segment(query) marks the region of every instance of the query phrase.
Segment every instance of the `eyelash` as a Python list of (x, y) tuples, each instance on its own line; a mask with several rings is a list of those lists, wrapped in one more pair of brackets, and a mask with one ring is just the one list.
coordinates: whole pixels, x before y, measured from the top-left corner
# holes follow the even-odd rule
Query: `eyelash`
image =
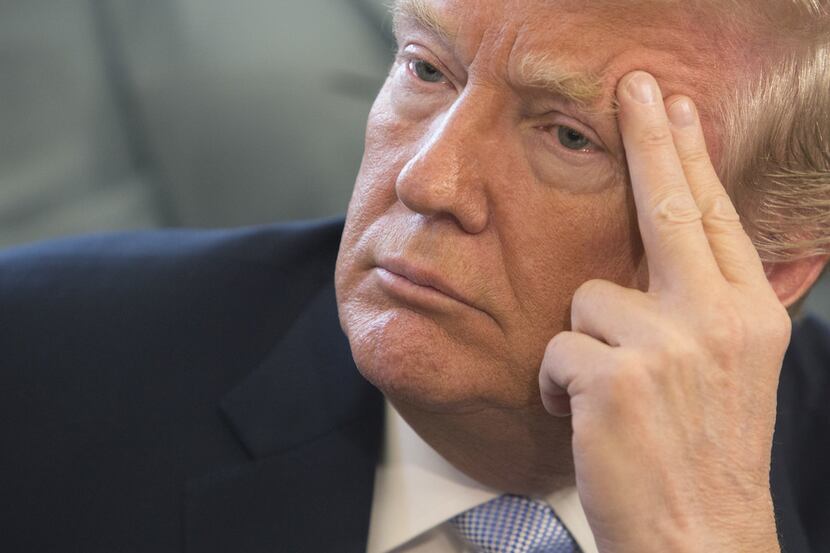
[(408, 75), (419, 82), (429, 84), (440, 84), (438, 83), (433, 83), (420, 79), (412, 67), (414, 63), (421, 62), (427, 65), (433, 69), (438, 73), (442, 75), (444, 82), (450, 83), (443, 71), (435, 65), (424, 59), (419, 57), (402, 55), (401, 57), (406, 69)]
[[(555, 124), (543, 126), (538, 128), (547, 132), (556, 144), (557, 149), (564, 151), (566, 155), (575, 156), (584, 156), (597, 153), (600, 148), (595, 141), (589, 138), (586, 134), (571, 125)], [(444, 82), (449, 82), (443, 71), (435, 65), (424, 59), (416, 56), (411, 56), (401, 55), (408, 76), (413, 79), (425, 85), (442, 84), (439, 82), (432, 82), (421, 79), (413, 68), (414, 63), (422, 62), (427, 65), (438, 73), (442, 75)], [(558, 140), (558, 132), (560, 128), (570, 130), (585, 138), (589, 143), (587, 147), (582, 149), (576, 150), (568, 148)]]
[[(545, 126), (539, 128), (546, 130), (554, 142), (556, 147), (567, 152), (567, 155), (588, 155), (597, 153), (600, 149), (596, 142), (587, 136), (588, 135), (571, 125), (559, 124)], [(588, 142), (587, 146), (578, 150), (566, 147), (559, 139), (559, 129), (565, 129), (577, 133)]]

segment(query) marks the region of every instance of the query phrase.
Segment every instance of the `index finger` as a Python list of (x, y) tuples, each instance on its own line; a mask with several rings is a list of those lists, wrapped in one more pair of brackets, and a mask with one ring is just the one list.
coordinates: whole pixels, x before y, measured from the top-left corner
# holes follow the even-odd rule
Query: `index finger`
[(638, 222), (649, 264), (650, 286), (671, 286), (692, 281), (703, 272), (713, 275), (720, 274), (702, 224), (702, 215), (691, 191), (674, 143), (661, 91), (655, 79), (646, 72), (636, 71), (622, 78), (618, 84), (617, 97), (620, 105), (619, 122), (626, 153), (635, 201), (637, 206)]

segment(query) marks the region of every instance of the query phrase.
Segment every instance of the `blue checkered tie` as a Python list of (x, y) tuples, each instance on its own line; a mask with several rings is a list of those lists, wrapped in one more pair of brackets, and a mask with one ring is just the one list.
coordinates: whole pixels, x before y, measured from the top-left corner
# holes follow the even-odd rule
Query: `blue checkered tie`
[(506, 494), (478, 506), (453, 517), (450, 521), (464, 539), (482, 553), (579, 553), (580, 549), (568, 531), (547, 503), (522, 496)]

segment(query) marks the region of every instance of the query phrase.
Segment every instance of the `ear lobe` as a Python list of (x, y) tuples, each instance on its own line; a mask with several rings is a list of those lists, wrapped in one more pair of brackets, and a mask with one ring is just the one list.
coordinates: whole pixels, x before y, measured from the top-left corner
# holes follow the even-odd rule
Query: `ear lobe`
[(781, 303), (788, 308), (794, 304), (806, 294), (820, 276), (830, 256), (826, 255), (821, 255), (792, 261), (764, 263), (764, 268), (767, 279), (774, 290)]

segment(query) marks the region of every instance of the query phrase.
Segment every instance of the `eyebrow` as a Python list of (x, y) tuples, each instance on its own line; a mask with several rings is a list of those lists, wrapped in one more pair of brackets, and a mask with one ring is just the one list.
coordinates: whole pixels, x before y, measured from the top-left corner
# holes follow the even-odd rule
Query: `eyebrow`
[[(549, 94), (558, 96), (582, 108), (586, 108), (598, 102), (603, 96), (603, 80), (600, 75), (589, 72), (567, 70), (567, 64), (551, 55), (534, 53), (529, 53), (519, 62), (516, 85), (521, 88), (535, 89)], [(405, 23), (411, 23), (430, 32), (445, 42), (451, 42), (456, 38), (455, 33), (451, 31), (448, 24), (426, 0), (397, 0), (393, 6), (393, 29), (397, 35)]]
[(519, 87), (538, 89), (551, 94), (559, 96), (581, 107), (587, 107), (593, 105), (603, 98), (603, 79), (601, 75), (590, 71), (579, 71), (569, 70), (566, 63), (552, 55), (535, 53), (531, 53), (525, 55), (518, 65), (518, 83)]
[(393, 7), (393, 28), (397, 34), (404, 21), (410, 21), (423, 28), (430, 31), (443, 40), (447, 42), (455, 39), (455, 33), (450, 32), (449, 27), (434, 9), (424, 0), (397, 0)]

